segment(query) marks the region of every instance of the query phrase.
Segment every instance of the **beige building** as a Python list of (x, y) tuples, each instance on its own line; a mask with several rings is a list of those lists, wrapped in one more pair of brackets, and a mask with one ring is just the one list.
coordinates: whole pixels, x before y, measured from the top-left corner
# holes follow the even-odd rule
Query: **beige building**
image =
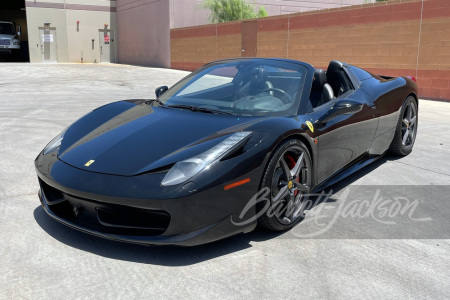
[(117, 62), (117, 42), (116, 37), (117, 33), (116, 20), (116, 1), (96, 0), (45, 0), (25, 1), (26, 8), (28, 35), (30, 62)]

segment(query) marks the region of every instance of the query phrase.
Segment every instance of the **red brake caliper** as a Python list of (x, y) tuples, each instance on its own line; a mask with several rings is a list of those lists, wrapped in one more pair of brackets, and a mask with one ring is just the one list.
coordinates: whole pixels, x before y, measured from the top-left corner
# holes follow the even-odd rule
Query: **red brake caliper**
[[(288, 155), (286, 155), (287, 159), (287, 162), (288, 166), (290, 169), (291, 171), (295, 166), (296, 162), (292, 156)], [(300, 176), (298, 176), (296, 180), (298, 182), (300, 182)], [(298, 192), (297, 189), (294, 193), (295, 197), (298, 193)]]

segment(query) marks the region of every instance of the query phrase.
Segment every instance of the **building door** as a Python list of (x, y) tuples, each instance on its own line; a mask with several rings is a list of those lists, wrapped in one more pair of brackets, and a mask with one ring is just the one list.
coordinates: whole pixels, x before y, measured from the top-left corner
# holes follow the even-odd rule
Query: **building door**
[(257, 57), (257, 23), (256, 19), (251, 21), (246, 21), (242, 22), (242, 54), (241, 52), (242, 57)]
[(105, 29), (101, 29), (99, 30), (100, 52), (100, 62), (103, 63), (114, 63), (115, 61), (114, 46), (114, 31), (112, 30)]
[(40, 34), (41, 48), (42, 63), (57, 63), (58, 59), (57, 58), (57, 45), (56, 32), (56, 28), (52, 27), (40, 27), (39, 30)]

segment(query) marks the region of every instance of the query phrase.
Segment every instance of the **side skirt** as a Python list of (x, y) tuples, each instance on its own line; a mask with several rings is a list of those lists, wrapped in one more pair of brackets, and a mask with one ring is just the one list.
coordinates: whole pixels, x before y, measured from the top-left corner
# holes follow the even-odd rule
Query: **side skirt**
[(378, 159), (384, 155), (370, 155), (366, 153), (362, 155), (356, 160), (330, 176), (322, 182), (315, 186), (312, 193), (317, 193), (332, 185), (345, 178), (349, 176), (368, 165), (374, 162)]

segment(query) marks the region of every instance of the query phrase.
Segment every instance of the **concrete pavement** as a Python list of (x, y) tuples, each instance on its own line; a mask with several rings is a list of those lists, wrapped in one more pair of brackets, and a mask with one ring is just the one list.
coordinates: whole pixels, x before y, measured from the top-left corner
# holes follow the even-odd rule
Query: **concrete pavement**
[[(450, 231), (445, 219), (450, 181), (450, 103), (427, 101), (421, 101), (419, 110), (419, 132), (413, 154), (404, 158), (385, 157), (335, 186), (334, 190), (342, 193), (348, 185), (355, 188), (379, 186), (383, 191), (385, 186), (410, 186), (421, 202), (416, 218), (430, 216), (441, 223), (433, 222), (415, 239), (401, 232), (390, 236), (377, 236), (377, 224), (349, 219), (337, 223), (324, 237), (298, 238), (291, 233), (275, 234), (258, 230), (249, 234), (194, 248), (148, 247), (126, 244), (100, 239), (72, 230), (50, 219), (40, 207), (37, 195), (38, 185), (33, 163), (35, 157), (49, 141), (71, 123), (94, 108), (115, 100), (138, 98), (153, 98), (155, 87), (174, 84), (188, 72), (119, 65), (61, 65), (0, 64), (0, 258), (0, 299), (96, 298), (207, 299), (265, 299), (272, 298), (289, 299), (310, 298), (345, 299), (349, 298), (418, 299), (450, 299)], [(348, 232), (367, 233), (361, 238), (351, 238)], [(309, 222), (303, 228), (317, 229), (317, 225)]]

